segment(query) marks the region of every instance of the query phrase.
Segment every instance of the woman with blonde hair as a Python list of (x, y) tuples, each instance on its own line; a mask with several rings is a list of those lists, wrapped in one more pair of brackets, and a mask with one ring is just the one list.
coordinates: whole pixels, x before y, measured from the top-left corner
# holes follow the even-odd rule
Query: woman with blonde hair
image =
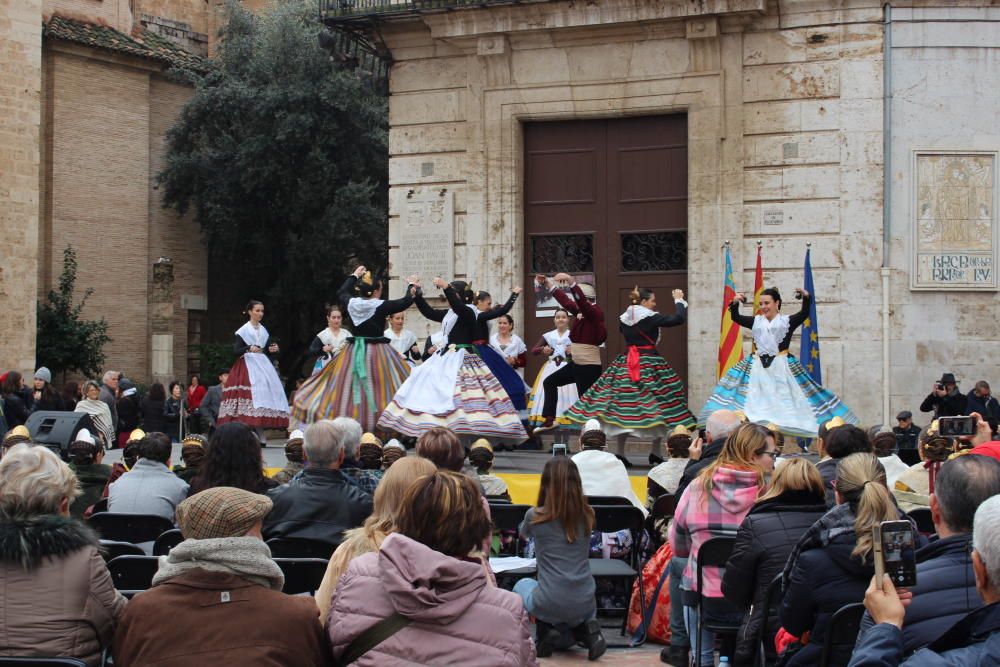
[(762, 641), (769, 658), (774, 661), (773, 641), (777, 617), (766, 617), (765, 601), (769, 585), (776, 575), (780, 574), (792, 549), (805, 532), (826, 513), (825, 494), (822, 476), (813, 463), (803, 457), (794, 457), (776, 469), (769, 488), (755, 503), (740, 526), (734, 547), (723, 576), (722, 591), (727, 599), (747, 613), (732, 661), (733, 665), (752, 665), (756, 656), (759, 635), (766, 628), (770, 630)]
[(324, 620), (329, 610), (332, 597), (340, 577), (353, 559), (365, 553), (378, 551), (384, 538), (393, 531), (394, 520), (402, 505), (404, 495), (412, 483), (424, 475), (434, 474), (436, 468), (430, 460), (419, 457), (405, 457), (391, 466), (376, 489), (373, 502), (373, 512), (361, 527), (349, 530), (331, 558), (325, 575), (315, 597), (321, 616)]
[[(687, 559), (681, 583), (685, 618), (689, 636), (693, 641), (698, 631), (695, 604), (699, 594), (696, 577), (696, 564), (700, 548), (708, 540), (718, 537), (735, 537), (745, 516), (765, 489), (765, 476), (771, 474), (778, 454), (773, 434), (764, 426), (756, 424), (743, 424), (729, 435), (718, 457), (701, 471), (696, 479), (686, 488), (678, 502), (670, 532), (670, 542), (674, 555)], [(718, 567), (705, 567), (703, 571), (703, 590), (699, 593), (704, 597), (714, 599), (715, 611), (706, 612), (706, 618), (713, 621), (739, 623), (743, 614), (735, 607), (725, 605), (721, 588), (722, 572)], [(698, 666), (714, 665), (714, 633), (701, 629), (701, 654), (694, 663)], [(732, 656), (732, 649), (724, 646), (722, 655)]]
[[(834, 484), (837, 504), (805, 532), (791, 552), (782, 574), (784, 597), (779, 609), (779, 619), (783, 628), (793, 636), (800, 637), (809, 632), (808, 641), (784, 664), (791, 665), (814, 665), (819, 662), (822, 646), (833, 614), (844, 605), (862, 601), (874, 573), (872, 532), (881, 522), (906, 518), (897, 508), (887, 487), (885, 471), (875, 455), (870, 453), (854, 453), (840, 460)], [(832, 664), (847, 664), (850, 651), (842, 655), (835, 654)]]

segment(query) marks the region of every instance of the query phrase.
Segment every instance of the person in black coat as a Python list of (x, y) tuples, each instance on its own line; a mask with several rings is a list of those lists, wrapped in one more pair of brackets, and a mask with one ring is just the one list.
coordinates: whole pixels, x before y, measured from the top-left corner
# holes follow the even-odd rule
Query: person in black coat
[(140, 406), (140, 410), (142, 417), (142, 429), (147, 432), (166, 432), (167, 427), (165, 413), (166, 392), (162, 383), (154, 383), (150, 388), (148, 395), (141, 400)]
[[(739, 634), (733, 665), (753, 665), (762, 633), (768, 660), (776, 659), (773, 649), (778, 618), (765, 607), (769, 587), (773, 579), (782, 572), (789, 555), (803, 534), (827, 512), (822, 477), (813, 464), (804, 458), (793, 458), (777, 468), (769, 490), (754, 505), (739, 528), (732, 553), (726, 565), (721, 588), (727, 600), (748, 612)], [(774, 604), (781, 598), (778, 592), (773, 599)]]
[(140, 426), (141, 410), (140, 397), (134, 384), (128, 380), (122, 380), (120, 384), (121, 396), (117, 402), (117, 411), (119, 419), (118, 426), (117, 447), (123, 447), (132, 431)]
[(966, 414), (977, 413), (985, 420), (991, 418), (995, 420), (1000, 420), (1000, 402), (994, 397), (992, 397), (990, 385), (986, 381), (982, 380), (977, 382), (973, 390), (967, 394)]
[(943, 373), (941, 379), (935, 383), (931, 393), (923, 401), (920, 406), (920, 412), (933, 412), (935, 419), (947, 416), (961, 416), (967, 414), (967, 397), (958, 390), (957, 382), (953, 373)]
[(16, 371), (9, 371), (5, 376), (2, 382), (3, 412), (8, 429), (25, 424), (30, 412), (30, 407), (24, 396), (24, 384), (22, 375)]

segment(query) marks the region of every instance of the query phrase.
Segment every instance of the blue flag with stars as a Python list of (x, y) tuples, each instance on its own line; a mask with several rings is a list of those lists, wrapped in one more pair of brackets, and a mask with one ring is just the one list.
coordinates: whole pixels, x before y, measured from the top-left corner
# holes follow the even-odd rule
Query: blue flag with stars
[(817, 302), (812, 273), (810, 255), (811, 250), (807, 249), (804, 271), (804, 288), (811, 296), (808, 318), (804, 321), (801, 331), (800, 361), (814, 381), (818, 384), (822, 384), (820, 351), (818, 335)]

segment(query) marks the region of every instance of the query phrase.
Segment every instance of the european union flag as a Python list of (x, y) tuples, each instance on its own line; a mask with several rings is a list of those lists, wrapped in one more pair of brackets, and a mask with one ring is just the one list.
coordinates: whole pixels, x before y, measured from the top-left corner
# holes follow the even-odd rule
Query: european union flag
[(812, 296), (811, 300), (808, 318), (804, 321), (801, 331), (800, 361), (814, 381), (818, 384), (822, 385), (820, 350), (818, 334), (817, 303), (812, 274), (810, 256), (811, 249), (807, 249), (804, 272), (804, 289)]

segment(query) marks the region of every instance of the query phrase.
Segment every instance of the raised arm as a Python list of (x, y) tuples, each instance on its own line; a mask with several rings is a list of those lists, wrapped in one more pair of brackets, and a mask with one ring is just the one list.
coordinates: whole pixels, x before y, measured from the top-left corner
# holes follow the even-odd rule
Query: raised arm
[(347, 313), (347, 304), (354, 295), (354, 287), (356, 286), (358, 279), (354, 274), (347, 277), (347, 278), (338, 291), (337, 296), (339, 302), (344, 313)]
[(734, 322), (740, 326), (745, 328), (752, 329), (754, 322), (754, 317), (742, 315), (739, 309), (742, 302), (735, 298), (729, 305), (729, 313)]
[(413, 300), (418, 309), (424, 317), (432, 321), (441, 322), (448, 311), (448, 309), (437, 309), (430, 306), (423, 296), (422, 292), (418, 291)]
[(451, 309), (462, 319), (464, 315), (463, 311), (467, 312), (471, 316), (472, 314), (457, 292), (451, 285), (448, 285), (443, 288), (444, 295), (448, 302)]
[(652, 318), (657, 327), (669, 327), (682, 325), (686, 320), (687, 304), (683, 297), (683, 293), (679, 290), (674, 290), (674, 295), (676, 311), (674, 315), (657, 314)]
[(809, 317), (812, 300), (811, 294), (803, 290), (802, 291), (802, 306), (798, 312), (789, 317), (789, 325), (791, 331), (802, 325), (805, 320)]
[(414, 290), (412, 284), (408, 284), (406, 290), (405, 294), (402, 298), (391, 300), (387, 300), (380, 306), (379, 310), (384, 310), (386, 316), (406, 310), (414, 303), (415, 299), (413, 294)]
[(587, 299), (579, 285), (575, 282), (571, 287), (571, 292), (573, 295), (578, 308), (585, 318), (590, 319), (603, 318), (603, 312)]
[(477, 316), (478, 321), (486, 321), (491, 320), (506, 314), (509, 312), (519, 296), (520, 292), (518, 287), (518, 291), (513, 291), (508, 299), (503, 305), (492, 308), (484, 312), (480, 312)]

